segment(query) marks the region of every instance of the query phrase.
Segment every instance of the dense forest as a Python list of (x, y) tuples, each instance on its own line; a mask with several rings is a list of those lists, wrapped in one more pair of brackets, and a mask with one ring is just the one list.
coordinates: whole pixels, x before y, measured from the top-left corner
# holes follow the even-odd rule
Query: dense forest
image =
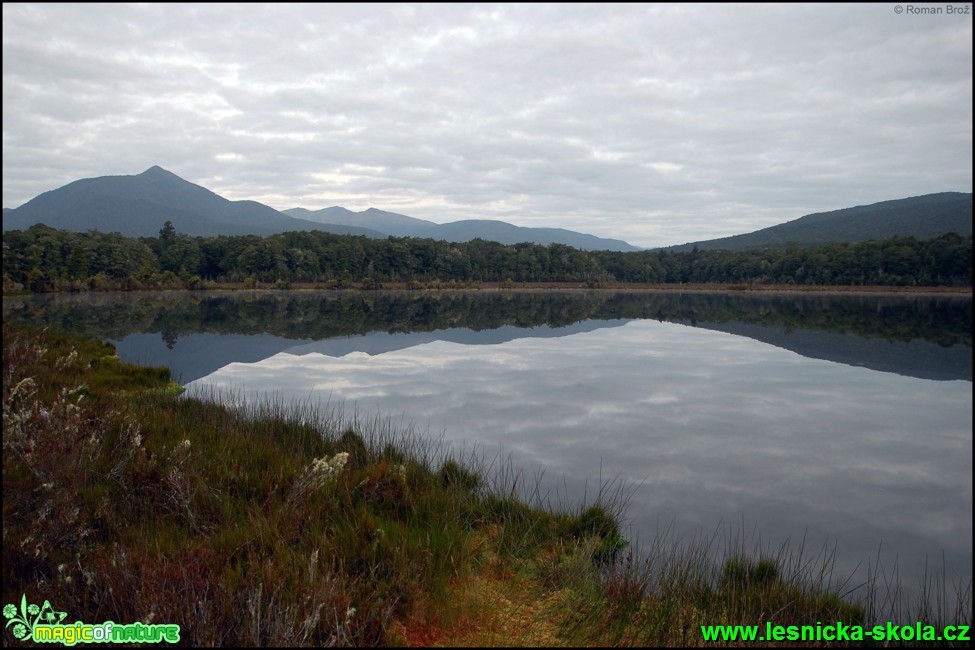
[(506, 282), (577, 282), (594, 288), (606, 283), (685, 283), (926, 286), (972, 286), (972, 235), (948, 234), (924, 241), (911, 237), (807, 248), (792, 244), (785, 247), (736, 252), (720, 250), (613, 252), (580, 250), (562, 244), (540, 245), (527, 243), (507, 245), (481, 240), (460, 243), (414, 238), (373, 239), (315, 231), (284, 233), (265, 237), (251, 236), (192, 237), (178, 233), (168, 221), (156, 237), (130, 238), (114, 233), (60, 231), (40, 224), (25, 231), (8, 231), (3, 238), (3, 289), (37, 292), (115, 289), (205, 288), (209, 283), (243, 282), (247, 287), (267, 282), (283, 288), (295, 283), (313, 283), (327, 288), (374, 287), (393, 282), (419, 287), (437, 283)]

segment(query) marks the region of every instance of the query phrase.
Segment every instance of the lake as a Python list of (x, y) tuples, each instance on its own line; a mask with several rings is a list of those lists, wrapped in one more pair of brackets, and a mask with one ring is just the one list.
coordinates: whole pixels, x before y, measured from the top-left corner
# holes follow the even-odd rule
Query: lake
[(550, 292), (484, 291), (421, 293), (293, 292), (108, 294), (4, 299), (5, 317), (111, 339), (124, 360), (168, 366), (190, 395), (233, 394), (247, 398), (326, 403), (362, 419), (386, 419), (395, 428), (421, 433), (488, 458), (506, 458), (557, 507), (589, 501), (608, 480), (630, 495), (625, 524), (631, 540), (647, 544), (662, 531), (681, 539), (737, 537), (763, 549), (804, 544), (807, 555), (836, 546), (836, 575), (863, 575), (864, 567), (879, 561), (911, 590), (925, 569), (967, 583), (972, 573), (972, 295), (910, 295), (572, 291)]

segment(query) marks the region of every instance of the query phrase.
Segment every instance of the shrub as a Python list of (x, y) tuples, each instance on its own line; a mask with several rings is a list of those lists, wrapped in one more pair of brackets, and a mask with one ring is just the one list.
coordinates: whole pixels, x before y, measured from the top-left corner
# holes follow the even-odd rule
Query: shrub
[(455, 487), (467, 492), (471, 492), (477, 489), (481, 484), (481, 480), (479, 476), (463, 467), (453, 459), (449, 459), (443, 463), (440, 472), (441, 483), (446, 487)]
[(569, 534), (577, 539), (582, 540), (588, 537), (595, 537), (599, 539), (600, 543), (594, 552), (594, 559), (599, 562), (608, 561), (614, 559), (617, 553), (628, 544), (621, 534), (619, 522), (604, 506), (598, 504), (589, 507), (572, 520), (568, 527)]
[(755, 559), (737, 556), (731, 556), (724, 561), (721, 582), (723, 588), (734, 588), (743, 590), (753, 587), (764, 588), (770, 586), (779, 580), (780, 570), (778, 563), (772, 558), (763, 558)]

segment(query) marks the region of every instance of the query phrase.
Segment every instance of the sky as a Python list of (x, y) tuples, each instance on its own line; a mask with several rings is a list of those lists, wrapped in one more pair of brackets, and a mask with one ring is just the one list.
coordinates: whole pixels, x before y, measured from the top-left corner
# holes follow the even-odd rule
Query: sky
[[(155, 164), (232, 200), (254, 199), (275, 208), (374, 207), (440, 223), (466, 219), (497, 219), (528, 227), (562, 227), (653, 248), (750, 232), (818, 212), (943, 191), (972, 192), (972, 5), (818, 4), (814, 5), (602, 4), (155, 4), (139, 5), (3, 3), (3, 207), (16, 208), (35, 196), (81, 178), (139, 174)], [(968, 7), (969, 14), (948, 13), (950, 7)]]

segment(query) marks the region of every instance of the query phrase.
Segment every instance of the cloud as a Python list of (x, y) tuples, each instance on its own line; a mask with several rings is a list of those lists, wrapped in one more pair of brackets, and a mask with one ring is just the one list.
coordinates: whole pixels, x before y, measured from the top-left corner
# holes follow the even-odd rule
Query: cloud
[(14, 208), (40, 193), (83, 177), (139, 173), (155, 163), (231, 199), (254, 199), (278, 208), (380, 207), (439, 222), (468, 218), (497, 218), (528, 226), (561, 226), (651, 247), (745, 232), (820, 211), (945, 190), (972, 191), (972, 29), (970, 16), (899, 16), (887, 5), (758, 6), (662, 5), (109, 5), (3, 5), (4, 206)]

